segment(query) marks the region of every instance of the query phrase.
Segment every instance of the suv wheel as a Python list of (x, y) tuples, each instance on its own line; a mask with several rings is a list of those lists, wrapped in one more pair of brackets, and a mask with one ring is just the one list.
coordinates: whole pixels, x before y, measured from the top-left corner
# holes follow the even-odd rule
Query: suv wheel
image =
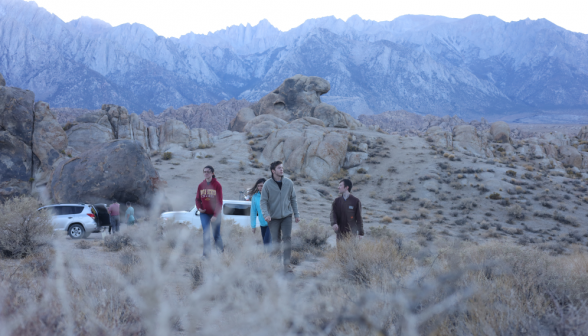
[(83, 226), (79, 224), (73, 224), (75, 225), (71, 225), (68, 230), (68, 235), (73, 239), (79, 239), (84, 237), (85, 235), (85, 230)]

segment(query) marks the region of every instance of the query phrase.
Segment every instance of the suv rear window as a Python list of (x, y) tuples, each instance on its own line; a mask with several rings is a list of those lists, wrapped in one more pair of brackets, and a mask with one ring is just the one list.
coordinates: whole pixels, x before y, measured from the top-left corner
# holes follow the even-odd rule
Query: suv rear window
[(249, 216), (250, 212), (251, 206), (247, 204), (227, 204), (226, 202), (223, 206), (223, 214), (225, 215), (240, 216)]
[(57, 206), (59, 207), (55, 207), (55, 213), (58, 215), (63, 215), (78, 214), (82, 212), (84, 208), (83, 206)]

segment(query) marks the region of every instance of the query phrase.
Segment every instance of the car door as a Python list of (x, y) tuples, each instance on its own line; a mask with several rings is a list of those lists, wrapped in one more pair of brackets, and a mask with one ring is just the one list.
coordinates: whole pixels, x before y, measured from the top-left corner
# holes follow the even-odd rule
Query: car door
[(55, 230), (65, 230), (67, 229), (67, 225), (70, 219), (67, 217), (69, 217), (67, 213), (68, 211), (65, 206), (54, 206), (49, 208), (52, 215), (52, 222)]

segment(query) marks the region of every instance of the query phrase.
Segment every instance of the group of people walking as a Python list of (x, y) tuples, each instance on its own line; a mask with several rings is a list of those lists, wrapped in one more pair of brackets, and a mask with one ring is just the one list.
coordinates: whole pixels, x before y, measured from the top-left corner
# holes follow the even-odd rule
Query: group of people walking
[[(251, 227), (254, 235), (256, 231), (257, 221), (259, 221), (262, 240), (266, 251), (278, 254), (283, 247), (282, 259), (286, 273), (292, 271), (290, 263), (291, 251), (291, 236), (293, 221), (297, 223), (301, 220), (293, 182), (284, 176), (284, 169), (282, 161), (276, 161), (270, 164), (271, 177), (269, 179), (261, 178), (257, 180), (254, 186), (247, 190), (247, 195), (251, 202)], [(216, 180), (213, 167), (209, 165), (203, 169), (205, 179), (198, 187), (195, 202), (200, 215), (203, 230), (204, 248), (203, 254), (205, 258), (211, 254), (211, 228), (213, 232), (214, 245), (218, 251), (223, 252), (224, 248), (220, 231), (221, 225), (221, 214), (223, 201), (221, 184)], [(330, 216), (330, 223), (337, 236), (337, 242), (355, 236), (363, 237), (364, 234), (360, 200), (350, 194), (352, 187), (352, 182), (346, 178), (339, 182), (339, 196), (333, 201)]]

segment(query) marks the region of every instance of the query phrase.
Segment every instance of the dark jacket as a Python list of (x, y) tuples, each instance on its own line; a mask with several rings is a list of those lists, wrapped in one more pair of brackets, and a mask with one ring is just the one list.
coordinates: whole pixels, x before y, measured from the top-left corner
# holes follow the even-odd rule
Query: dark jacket
[(336, 198), (333, 202), (330, 217), (331, 225), (337, 224), (339, 228), (337, 235), (338, 239), (341, 235), (350, 233), (364, 235), (364, 234), (361, 203), (359, 199), (350, 194), (346, 201), (342, 196)]
[(195, 202), (198, 209), (204, 209), (206, 214), (211, 215), (218, 217), (220, 216), (222, 208), (222, 203), (223, 199), (222, 192), (222, 185), (213, 177), (209, 185), (205, 179), (198, 187)]

